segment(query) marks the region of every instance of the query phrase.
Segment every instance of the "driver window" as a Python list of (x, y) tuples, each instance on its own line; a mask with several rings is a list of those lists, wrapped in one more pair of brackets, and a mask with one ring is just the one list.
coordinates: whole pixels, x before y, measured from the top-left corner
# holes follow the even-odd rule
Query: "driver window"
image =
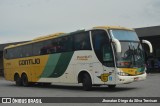
[(107, 66), (109, 67), (113, 67), (114, 63), (113, 65), (113, 57), (111, 45), (110, 45), (108, 36), (106, 32), (107, 31), (101, 30), (93, 30), (92, 32), (92, 36), (93, 46), (95, 53), (97, 57), (102, 64)]

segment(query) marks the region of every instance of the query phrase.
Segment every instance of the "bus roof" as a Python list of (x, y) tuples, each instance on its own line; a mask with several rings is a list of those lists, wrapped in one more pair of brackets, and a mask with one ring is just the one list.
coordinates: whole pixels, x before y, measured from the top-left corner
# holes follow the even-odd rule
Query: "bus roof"
[(47, 40), (49, 39), (58, 37), (62, 35), (65, 35), (65, 33), (61, 32), (57, 33), (56, 33), (44, 36), (38, 37), (28, 42), (18, 44), (14, 45), (10, 45), (4, 48), (5, 49), (13, 48), (19, 46), (30, 44), (36, 42)]
[(64, 34), (66, 33), (60, 32), (58, 33), (56, 33), (44, 36), (39, 37), (32, 40), (33, 41), (45, 40), (50, 38), (54, 38)]
[(118, 29), (125, 30), (129, 30), (133, 31), (134, 30), (129, 28), (118, 26), (95, 26), (97, 27), (93, 27), (93, 29)]
[[(13, 48), (19, 46), (30, 44), (36, 42), (47, 40), (53, 38), (55, 38), (68, 35), (76, 33), (86, 31), (84, 30), (78, 30), (73, 32), (67, 33), (65, 33), (61, 32), (48, 35), (39, 37), (32, 40), (28, 42), (18, 44), (14, 45), (10, 45), (4, 48), (5, 49)], [(93, 29), (118, 29), (127, 30), (131, 30), (131, 31), (134, 29), (124, 28), (126, 27), (114, 26), (97, 26), (92, 28)]]

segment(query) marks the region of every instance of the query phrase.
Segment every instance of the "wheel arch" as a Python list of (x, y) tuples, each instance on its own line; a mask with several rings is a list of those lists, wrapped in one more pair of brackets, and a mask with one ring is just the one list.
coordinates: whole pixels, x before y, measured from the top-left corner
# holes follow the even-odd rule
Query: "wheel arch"
[(32, 76), (26, 71), (24, 71), (21, 73), (21, 77), (24, 75), (26, 75), (28, 79), (29, 82), (33, 81), (31, 79)]
[(90, 77), (93, 84), (93, 78), (91, 73), (86, 70), (81, 70), (78, 74), (77, 81), (78, 79), (78, 83), (82, 83), (83, 76), (84, 74), (88, 74)]
[(14, 82), (18, 76), (19, 78), (20, 76), (18, 72), (15, 72), (14, 75)]
[(21, 74), (21, 78), (24, 74), (25, 75), (28, 77), (27, 73), (26, 72), (22, 72)]

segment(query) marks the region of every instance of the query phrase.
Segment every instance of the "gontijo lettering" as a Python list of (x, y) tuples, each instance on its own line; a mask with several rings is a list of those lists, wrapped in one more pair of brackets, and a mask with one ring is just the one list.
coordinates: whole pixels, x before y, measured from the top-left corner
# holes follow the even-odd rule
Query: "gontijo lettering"
[(41, 59), (38, 58), (34, 59), (22, 60), (19, 61), (19, 65), (29, 65), (36, 64), (40, 64), (40, 60)]

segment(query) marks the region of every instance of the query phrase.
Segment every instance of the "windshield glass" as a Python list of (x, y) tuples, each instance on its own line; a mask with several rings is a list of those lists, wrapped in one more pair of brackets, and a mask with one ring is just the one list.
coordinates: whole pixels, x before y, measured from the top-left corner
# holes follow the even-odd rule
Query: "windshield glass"
[(139, 39), (137, 35), (134, 31), (124, 30), (110, 30), (112, 38), (115, 38), (119, 40), (123, 40), (134, 41), (139, 41)]
[(121, 45), (122, 52), (121, 53), (117, 53), (116, 57), (117, 61), (117, 67), (125, 67), (123, 68), (128, 67), (126, 68), (133, 67), (143, 67), (144, 65), (144, 57), (142, 47), (140, 43), (136, 33), (134, 31), (122, 30), (110, 30), (110, 31), (112, 38), (115, 38), (119, 40), (121, 44)]

